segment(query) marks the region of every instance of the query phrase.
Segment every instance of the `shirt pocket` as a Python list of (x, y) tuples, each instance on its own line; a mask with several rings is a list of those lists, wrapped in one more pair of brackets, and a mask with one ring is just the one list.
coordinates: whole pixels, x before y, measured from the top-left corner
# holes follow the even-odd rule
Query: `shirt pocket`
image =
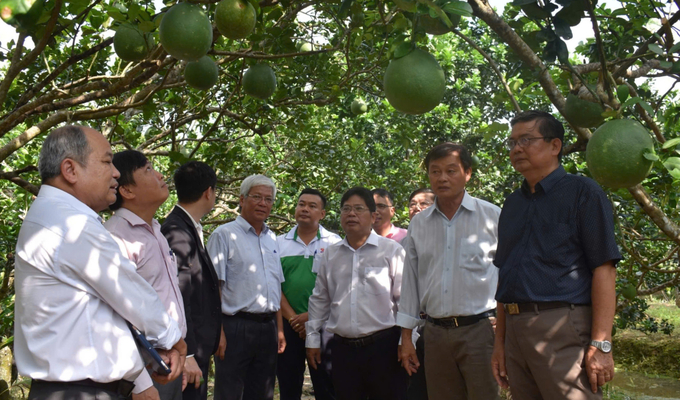
[(389, 268), (386, 266), (382, 267), (365, 267), (364, 285), (363, 286), (366, 293), (374, 295), (380, 295), (389, 293), (391, 286), (391, 280), (389, 274)]
[(495, 250), (495, 243), (491, 243), (483, 236), (477, 234), (461, 238), (458, 247), (458, 264), (462, 269), (474, 272), (485, 272), (492, 260), (492, 250)]

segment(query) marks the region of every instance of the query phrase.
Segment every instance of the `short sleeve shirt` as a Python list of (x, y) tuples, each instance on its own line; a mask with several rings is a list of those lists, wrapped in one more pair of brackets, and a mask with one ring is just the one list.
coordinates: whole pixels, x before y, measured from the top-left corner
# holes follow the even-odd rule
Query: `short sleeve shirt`
[(498, 230), (499, 241), (494, 263), (499, 269), (499, 284), (495, 299), (503, 303), (563, 301), (578, 304), (591, 304), (592, 270), (610, 260), (618, 262), (621, 258), (615, 239), (611, 204), (603, 190), (592, 179), (569, 174), (560, 166), (535, 186), (535, 193), (531, 193), (526, 182), (506, 199), (500, 215)]

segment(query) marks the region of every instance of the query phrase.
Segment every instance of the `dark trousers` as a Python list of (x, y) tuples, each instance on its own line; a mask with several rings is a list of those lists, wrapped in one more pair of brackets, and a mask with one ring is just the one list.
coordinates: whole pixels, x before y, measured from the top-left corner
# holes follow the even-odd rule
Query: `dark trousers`
[(179, 377), (172, 381), (166, 384), (161, 384), (153, 380), (153, 386), (158, 390), (159, 394), (160, 400), (183, 400), (182, 385), (182, 374)]
[(122, 400), (126, 398), (117, 393), (97, 388), (74, 384), (58, 382), (46, 382), (33, 380), (27, 400)]
[(428, 400), (428, 395), (425, 374), (425, 368), (424, 333), (424, 327), (418, 327), (417, 329), (420, 336), (417, 340), (416, 345), (416, 354), (420, 363), (420, 367), (418, 368), (417, 372), (411, 375), (407, 392), (407, 400)]
[[(301, 400), (306, 360), (305, 339), (299, 337), (287, 321), (283, 323), (286, 342), (286, 350), (278, 356), (277, 374), (281, 400)], [(321, 330), (321, 363), (317, 369), (309, 368), (310, 374), (314, 389), (315, 400), (335, 400), (335, 395), (331, 378), (331, 350), (329, 341), (332, 341), (333, 335)]]
[(203, 382), (198, 389), (195, 388), (195, 384), (189, 383), (185, 389), (182, 393), (182, 400), (207, 400), (208, 388), (207, 384), (208, 380), (209, 367), (210, 357), (204, 360), (196, 356), (195, 357), (198, 365), (202, 372), (203, 376)]
[(362, 347), (353, 347), (336, 338), (333, 343), (332, 352), (333, 383), (338, 400), (405, 400), (409, 377), (398, 361), (398, 344), (400, 336), (400, 328), (396, 327), (390, 329), (389, 335), (382, 336), (375, 342)]
[(224, 360), (215, 357), (215, 400), (272, 400), (274, 395), (278, 343), (276, 321), (275, 316), (262, 322), (245, 318), (237, 314), (233, 316), (222, 315), (223, 327), (227, 343)]

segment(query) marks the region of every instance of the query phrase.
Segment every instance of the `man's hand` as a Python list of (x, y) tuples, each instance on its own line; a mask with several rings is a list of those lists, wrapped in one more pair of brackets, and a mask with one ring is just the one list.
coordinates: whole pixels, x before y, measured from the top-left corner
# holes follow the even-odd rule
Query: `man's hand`
[(158, 351), (161, 356), (168, 365), (171, 370), (170, 374), (166, 376), (153, 372), (151, 376), (155, 381), (161, 384), (166, 384), (176, 379), (182, 374), (185, 360), (186, 360), (187, 348), (186, 342), (181, 338), (170, 350), (160, 350)]
[(280, 354), (284, 352), (286, 347), (286, 342), (283, 330), (279, 330), (277, 331), (278, 341), (278, 354)]
[(404, 368), (410, 377), (413, 373), (416, 373), (420, 365), (416, 352), (415, 348), (410, 339), (405, 341), (402, 337), (402, 344), (398, 348), (398, 360)]
[(304, 313), (296, 315), (290, 318), (289, 322), (293, 330), (302, 338), (306, 337), (305, 323), (308, 321), (308, 313)]
[(308, 365), (314, 369), (317, 369), (319, 364), (321, 363), (321, 352), (320, 348), (307, 348), (306, 350)]
[(184, 367), (184, 375), (188, 384), (192, 384), (192, 382), (197, 390), (200, 386), (202, 376), (202, 372), (198, 365), (194, 357), (190, 357), (186, 359)]
[(220, 330), (220, 335), (219, 344), (217, 350), (215, 354), (217, 356), (221, 359), (219, 360), (224, 360), (224, 357), (227, 345), (226, 337), (223, 330), (223, 326)]
[(502, 344), (495, 343), (492, 355), (491, 363), (493, 375), (497, 382), (499, 386), (505, 389), (509, 389), (509, 383), (506, 370), (505, 356), (505, 352), (504, 345)]
[(160, 400), (159, 392), (158, 391), (154, 386), (150, 386), (149, 388), (137, 394), (132, 393), (132, 400)]
[(614, 365), (612, 353), (604, 353), (592, 346), (589, 346), (585, 356), (585, 360), (586, 370), (593, 393), (597, 393), (598, 386), (602, 386), (613, 379), (614, 375)]

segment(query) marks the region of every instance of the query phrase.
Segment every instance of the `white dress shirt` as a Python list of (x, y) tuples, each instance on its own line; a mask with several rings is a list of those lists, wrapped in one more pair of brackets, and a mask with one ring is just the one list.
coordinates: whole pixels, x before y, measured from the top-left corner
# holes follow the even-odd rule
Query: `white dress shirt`
[(176, 207), (182, 210), (191, 220), (198, 235), (200, 239), (200, 243), (203, 248), (205, 247), (204, 240), (203, 228), (201, 223), (197, 221), (195, 221), (192, 215), (185, 209), (179, 204), (176, 204)]
[(440, 211), (436, 200), (434, 205), (414, 216), (408, 230), (408, 235), (404, 242), (406, 254), (402, 292), (397, 319), (397, 325), (413, 330), (420, 322), (419, 314), (421, 310), (433, 318), (440, 318), (475, 315), (496, 308), (494, 296), (498, 280), (498, 270), (492, 263), (497, 245), (497, 228), (500, 208), (483, 200), (472, 197), (466, 192), (459, 208), (451, 221)]
[(358, 249), (353, 249), (345, 239), (328, 247), (322, 256), (313, 293), (309, 300), (309, 319), (306, 325), (307, 334), (306, 348), (320, 348), (319, 329), (326, 324), (324, 329), (340, 336), (348, 338), (357, 338), (367, 336), (379, 331), (396, 326), (397, 305), (400, 297), (402, 273), (404, 258), (404, 250), (398, 242), (380, 236), (372, 231), (366, 242)]
[(234, 315), (239, 312), (260, 313), (274, 312), (280, 310), (281, 294), (281, 284), (284, 280), (280, 258), (280, 254), (275, 234), (264, 224), (259, 236), (251, 225), (239, 215), (235, 220), (219, 227), (211, 234), (206, 247), (214, 265), (221, 285), (222, 312), (227, 315)]
[(144, 368), (140, 354), (125, 320), (138, 327), (155, 347), (169, 349), (182, 337), (178, 325), (168, 314), (153, 288), (136, 272), (135, 265), (125, 257), (95, 212), (70, 194), (49, 185), (42, 185), (39, 193), (23, 221), (16, 247), (16, 296), (14, 353), (19, 373), (34, 379), (53, 381), (73, 381), (89, 379), (99, 382), (108, 382), (125, 379), (133, 382)]

